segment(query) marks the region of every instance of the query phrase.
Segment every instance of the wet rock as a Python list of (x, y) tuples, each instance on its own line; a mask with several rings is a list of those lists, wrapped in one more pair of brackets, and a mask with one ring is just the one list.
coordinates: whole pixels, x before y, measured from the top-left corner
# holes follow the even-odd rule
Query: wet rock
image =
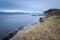
[(25, 26), (21, 26), (18, 30), (15, 31), (10, 33), (1, 40), (8, 40), (13, 37), (16, 33), (24, 27)]

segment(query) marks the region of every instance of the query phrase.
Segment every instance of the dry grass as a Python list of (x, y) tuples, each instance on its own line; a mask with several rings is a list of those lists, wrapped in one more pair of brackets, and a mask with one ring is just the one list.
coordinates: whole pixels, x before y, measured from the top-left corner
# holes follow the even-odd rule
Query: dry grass
[[(53, 17), (49, 17), (47, 20), (40, 24), (40, 23), (32, 25), (27, 29), (29, 29), (28, 32), (23, 31), (22, 30), (20, 31), (18, 31), (18, 33), (12, 38), (9, 40), (60, 40), (60, 16), (51, 16)], [(21, 31), (22, 31), (22, 34), (21, 32)]]

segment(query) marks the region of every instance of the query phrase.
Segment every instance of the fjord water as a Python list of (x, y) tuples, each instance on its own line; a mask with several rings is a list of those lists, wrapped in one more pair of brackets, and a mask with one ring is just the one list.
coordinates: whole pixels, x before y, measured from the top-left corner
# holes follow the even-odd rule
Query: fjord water
[(23, 25), (26, 25), (31, 24), (35, 22), (38, 22), (40, 17), (42, 16), (32, 16), (32, 14), (0, 14), (0, 39), (5, 36), (9, 34), (9, 33), (14, 31), (19, 28)]

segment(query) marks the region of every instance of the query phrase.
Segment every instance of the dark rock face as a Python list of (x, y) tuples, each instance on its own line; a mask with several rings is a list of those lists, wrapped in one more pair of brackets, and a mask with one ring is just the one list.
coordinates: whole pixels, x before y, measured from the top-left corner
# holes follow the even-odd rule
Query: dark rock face
[(8, 40), (12, 37), (18, 32), (16, 31), (9, 34), (9, 35), (3, 38), (3, 40)]
[(43, 22), (43, 19), (42, 16), (39, 20), (39, 22)]
[(24, 27), (25, 26), (21, 26), (19, 29), (11, 33), (2, 39), (3, 40), (8, 40), (13, 37), (16, 33)]

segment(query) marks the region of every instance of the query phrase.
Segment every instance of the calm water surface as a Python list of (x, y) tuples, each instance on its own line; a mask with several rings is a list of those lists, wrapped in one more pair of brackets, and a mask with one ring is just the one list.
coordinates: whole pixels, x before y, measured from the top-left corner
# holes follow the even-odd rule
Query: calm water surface
[(5, 36), (9, 34), (9, 33), (14, 31), (19, 28), (21, 27), (19, 26), (25, 25), (32, 24), (30, 23), (38, 22), (38, 21), (41, 16), (32, 16), (32, 14), (0, 14), (0, 39)]

